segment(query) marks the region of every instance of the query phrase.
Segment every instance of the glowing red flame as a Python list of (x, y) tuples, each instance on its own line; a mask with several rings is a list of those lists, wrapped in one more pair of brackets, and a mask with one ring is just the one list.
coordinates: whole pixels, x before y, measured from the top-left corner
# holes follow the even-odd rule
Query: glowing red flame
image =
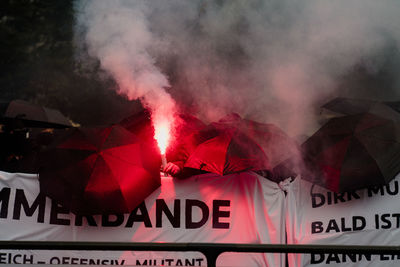
[(160, 151), (162, 155), (165, 154), (168, 144), (170, 137), (170, 128), (171, 126), (167, 119), (165, 119), (160, 121), (154, 122), (155, 134), (155, 138), (157, 141)]

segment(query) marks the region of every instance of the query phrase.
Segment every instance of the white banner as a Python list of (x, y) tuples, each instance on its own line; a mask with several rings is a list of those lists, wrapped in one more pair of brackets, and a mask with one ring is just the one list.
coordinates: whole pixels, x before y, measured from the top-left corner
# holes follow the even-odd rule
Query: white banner
[[(285, 242), (284, 223), (284, 194), (278, 185), (252, 172), (222, 176), (211, 174), (197, 175), (183, 181), (163, 176), (161, 187), (155, 191), (135, 210), (128, 214), (119, 214), (99, 216), (75, 216), (39, 193), (39, 182), (37, 176), (32, 174), (12, 174), (0, 171), (0, 219), (1, 227), (0, 240), (80, 241), (145, 242), (187, 242), (279, 244)], [(41, 251), (0, 251), (0, 264), (22, 263), (27, 264), (64, 264), (77, 265), (81, 264), (151, 266), (206, 266), (206, 259), (201, 253), (193, 252), (183, 253), (173, 252), (90, 252), (68, 251), (51, 252)], [(284, 266), (283, 256), (278, 254), (242, 253), (229, 253), (219, 256), (217, 266)]]
[[(312, 184), (302, 179), (298, 178), (290, 185), (287, 197), (286, 227), (288, 244), (316, 244), (339, 245), (400, 245), (400, 197), (399, 186), (400, 174), (389, 185), (339, 194), (328, 191), (318, 186), (312, 188)], [(331, 254), (289, 254), (289, 267), (299, 266), (400, 266), (400, 256), (381, 255)]]

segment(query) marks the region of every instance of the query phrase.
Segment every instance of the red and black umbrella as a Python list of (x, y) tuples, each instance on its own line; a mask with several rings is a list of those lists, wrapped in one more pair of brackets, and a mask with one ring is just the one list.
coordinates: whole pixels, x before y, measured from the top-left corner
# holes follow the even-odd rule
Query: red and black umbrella
[(148, 154), (155, 149), (148, 148), (148, 143), (141, 143), (139, 138), (121, 126), (115, 125), (109, 127), (99, 128), (71, 128), (62, 136), (58, 138), (52, 146), (41, 155), (41, 168), (39, 172), (41, 191), (51, 198), (70, 209), (73, 213), (84, 214), (98, 214), (130, 212), (160, 185), (160, 177), (159, 168), (161, 160), (158, 153)]
[(271, 169), (266, 172), (262, 172), (263, 175), (276, 182), (279, 182), (291, 176), (295, 176), (297, 172), (297, 167), (301, 159), (299, 146), (294, 139), (290, 138), (285, 132), (275, 125), (270, 123), (263, 123), (247, 119), (243, 119), (237, 114), (233, 113), (219, 120), (218, 122), (224, 125), (238, 129), (261, 148), (268, 158)]
[[(188, 152), (193, 150), (190, 147), (189, 151), (185, 146), (193, 143), (194, 140), (190, 140), (192, 134), (197, 133), (203, 129), (205, 129), (207, 125), (199, 119), (191, 115), (187, 114), (178, 114), (175, 120), (175, 126), (171, 138), (169, 145), (166, 151), (166, 158), (168, 162), (172, 162), (177, 165), (181, 168), (183, 168), (184, 162), (188, 159), (189, 155)], [(187, 143), (186, 144), (182, 146), (183, 143)]]
[(260, 146), (268, 157), (271, 168), (275, 168), (280, 164), (289, 159), (300, 155), (299, 145), (281, 129), (275, 125), (270, 123), (261, 123), (253, 120), (243, 119), (238, 114), (230, 114), (218, 122), (238, 129)]
[(400, 171), (400, 126), (398, 122), (392, 118), (392, 113), (387, 117), (380, 116), (376, 114), (366, 113), (361, 114), (332, 118), (324, 125), (302, 145), (302, 149), (305, 166), (302, 174), (302, 178), (336, 192), (341, 192), (382, 185), (389, 183)]
[[(293, 160), (299, 157), (299, 148), (296, 142), (275, 125), (257, 122), (252, 120), (243, 119), (237, 114), (233, 113), (206, 127), (204, 124), (196, 124), (198, 128), (188, 135), (183, 137), (174, 150), (175, 153), (171, 154), (167, 161), (181, 162), (184, 169), (195, 169), (223, 174), (247, 170), (260, 171), (265, 171), (269, 178), (276, 180), (282, 180), (283, 177), (280, 165), (284, 163), (289, 159)], [(279, 167), (278, 171), (274, 171)]]
[(194, 118), (186, 118), (187, 124), (192, 125), (188, 131), (190, 134), (179, 139), (173, 151), (169, 156), (168, 161), (182, 162), (183, 170), (192, 169), (216, 173), (222, 175), (249, 170), (271, 170), (270, 164), (267, 156), (259, 145), (236, 126), (223, 120), (206, 126), (198, 120)]
[(209, 126), (185, 138), (182, 151), (186, 154), (187, 159), (184, 164), (184, 168), (190, 168), (208, 172), (216, 173), (222, 175), (238, 172), (250, 170), (254, 171), (271, 169), (268, 158), (260, 146), (245, 134), (235, 127), (230, 126), (223, 123), (211, 123)]

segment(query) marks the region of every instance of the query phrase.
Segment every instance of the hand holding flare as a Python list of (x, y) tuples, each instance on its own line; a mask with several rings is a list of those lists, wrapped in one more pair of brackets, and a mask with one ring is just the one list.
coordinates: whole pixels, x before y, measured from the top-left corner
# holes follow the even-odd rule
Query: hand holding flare
[(179, 166), (171, 162), (169, 162), (164, 166), (162, 171), (167, 174), (172, 175), (174, 176), (178, 174), (181, 170)]

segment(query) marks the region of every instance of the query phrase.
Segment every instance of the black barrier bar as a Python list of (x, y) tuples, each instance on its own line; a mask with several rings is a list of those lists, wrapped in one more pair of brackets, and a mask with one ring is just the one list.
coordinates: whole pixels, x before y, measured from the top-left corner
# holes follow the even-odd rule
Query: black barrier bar
[(221, 253), (228, 252), (241, 252), (264, 253), (301, 253), (305, 254), (318, 253), (346, 253), (380, 255), (400, 255), (400, 246), (369, 246), (347, 245), (297, 245), (275, 244), (251, 244), (217, 243), (143, 243), (121, 242), (67, 242), (45, 241), (0, 241), (0, 249), (30, 250), (82, 250), (105, 251), (197, 251), (203, 253), (207, 260), (207, 267), (215, 267), (217, 258)]

